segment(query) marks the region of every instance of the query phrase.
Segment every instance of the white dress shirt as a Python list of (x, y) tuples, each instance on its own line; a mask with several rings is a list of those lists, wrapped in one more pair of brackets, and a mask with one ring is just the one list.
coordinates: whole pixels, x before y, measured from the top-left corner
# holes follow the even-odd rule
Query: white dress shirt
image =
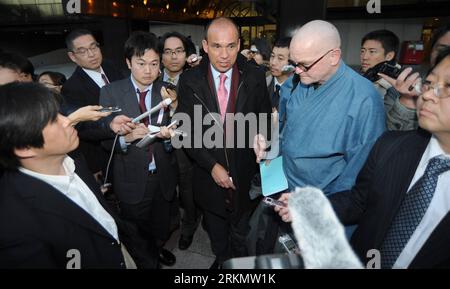
[[(148, 112), (152, 107), (152, 105), (151, 101), (153, 82), (142, 91), (147, 91), (147, 94), (145, 100), (145, 104)], [(137, 101), (139, 105), (140, 99), (139, 95), (136, 91), (139, 89), (133, 76), (132, 74), (131, 76), (131, 81), (134, 87), (134, 90), (136, 93)], [(156, 165), (154, 156), (153, 154), (152, 161), (149, 165), (149, 171), (154, 170), (156, 169)], [(162, 119), (164, 113), (164, 109), (159, 110), (158, 123)], [(151, 122), (151, 115), (149, 115), (148, 117), (149, 121), (149, 125)]]
[[(281, 89), (281, 86), (286, 82), (284, 81), (281, 83), (278, 81), (276, 77), (274, 77), (274, 85), (273, 89), (274, 93), (276, 90), (276, 85), (279, 85)], [(280, 97), (281, 99), (281, 96)]]
[(98, 72), (93, 70), (82, 68), (85, 73), (101, 88), (106, 85), (101, 75), (104, 74), (106, 75), (101, 66), (100, 68), (101, 72)]
[[(450, 209), (450, 171), (446, 171), (439, 176), (435, 192), (427, 210), (425, 214), (414, 232), (401, 253), (393, 266), (394, 269), (407, 268), (425, 243), (433, 231), (449, 211)], [(450, 158), (450, 156), (443, 151), (436, 138), (432, 136), (428, 145), (422, 156), (421, 160), (417, 168), (414, 176), (408, 190), (409, 191), (412, 187), (423, 175), (430, 159), (437, 156), (444, 158)]]
[[(214, 80), (216, 95), (220, 85), (220, 76), (221, 72), (217, 71), (211, 63), (211, 66), (212, 76)], [(227, 98), (227, 103), (229, 98), (231, 87), (231, 82), (233, 67), (226, 72), (224, 73), (227, 77), (225, 81), (225, 87), (228, 93)]]
[(42, 174), (20, 167), (19, 170), (23, 173), (43, 181), (52, 186), (85, 211), (94, 219), (115, 239), (120, 243), (118, 235), (118, 231), (116, 223), (109, 213), (105, 210), (89, 187), (84, 182), (75, 172), (75, 164), (72, 158), (67, 155), (63, 162), (63, 167), (67, 175), (50, 175)]

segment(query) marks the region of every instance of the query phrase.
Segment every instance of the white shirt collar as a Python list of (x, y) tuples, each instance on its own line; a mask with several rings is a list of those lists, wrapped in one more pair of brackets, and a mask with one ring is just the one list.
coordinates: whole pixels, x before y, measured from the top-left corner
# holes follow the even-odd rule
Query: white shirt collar
[(106, 75), (101, 66), (100, 68), (100, 72), (93, 70), (82, 68), (85, 73), (97, 84), (100, 88), (106, 85), (102, 77), (102, 73)]
[(277, 84), (278, 85), (281, 87), (285, 81), (284, 81), (281, 83), (278, 81), (276, 77), (274, 77), (274, 91)]
[[(210, 64), (212, 73), (213, 79), (219, 79), (220, 77), (221, 72), (217, 71), (212, 64)], [(230, 80), (232, 76), (232, 74), (233, 68), (230, 69), (226, 72), (225, 73), (226, 77), (227, 75), (227, 80)]]
[(429, 143), (423, 155), (423, 157), (418, 167), (419, 168), (423, 168), (425, 171), (425, 169), (428, 164), (429, 160), (437, 156), (439, 156), (442, 158), (450, 158), (450, 155), (445, 153), (444, 151), (439, 144), (438, 141), (434, 135), (431, 136)]
[(82, 67), (83, 70), (88, 74), (93, 74), (102, 76), (100, 75), (105, 73), (104, 72), (104, 71), (100, 65), (100, 72), (99, 72), (95, 70), (87, 69)]
[[(136, 92), (138, 88), (140, 92), (140, 90), (132, 74), (131, 74), (130, 78), (132, 83), (134, 87), (134, 91)], [(145, 87), (143, 91), (146, 91), (151, 92), (153, 83), (152, 82), (149, 86)]]
[(68, 192), (68, 188), (69, 184), (74, 177), (75, 173), (75, 164), (73, 159), (68, 156), (66, 156), (63, 161), (62, 165), (65, 171), (65, 175), (50, 175), (38, 173), (34, 171), (29, 170), (23, 167), (19, 167), (19, 170), (23, 173), (44, 181), (50, 184), (67, 196)]

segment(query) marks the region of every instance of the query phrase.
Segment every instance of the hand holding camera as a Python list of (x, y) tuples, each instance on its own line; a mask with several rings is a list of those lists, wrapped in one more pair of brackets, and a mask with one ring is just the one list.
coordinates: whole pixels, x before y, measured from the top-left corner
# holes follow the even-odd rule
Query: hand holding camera
[(420, 91), (417, 89), (418, 85), (421, 81), (419, 73), (417, 72), (411, 74), (413, 69), (410, 66), (399, 73), (397, 78), (391, 77), (385, 74), (380, 73), (379, 75), (388, 82), (399, 92), (400, 96), (400, 102), (405, 106), (414, 110), (416, 106), (416, 98), (420, 95)]

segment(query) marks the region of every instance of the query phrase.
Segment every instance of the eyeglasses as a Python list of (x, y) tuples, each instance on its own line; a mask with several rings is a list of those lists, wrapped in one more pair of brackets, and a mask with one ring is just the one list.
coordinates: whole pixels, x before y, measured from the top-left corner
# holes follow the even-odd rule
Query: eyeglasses
[(318, 59), (311, 64), (307, 66), (304, 65), (300, 63), (297, 63), (291, 60), (288, 60), (289, 64), (295, 67), (296, 68), (298, 68), (303, 71), (301, 72), (306, 72), (308, 71), (321, 60), (329, 53), (335, 50), (336, 49), (332, 49), (328, 51)]
[(99, 48), (99, 43), (94, 43), (88, 48), (79, 48), (75, 50), (72, 51), (72, 52), (81, 56), (86, 56), (88, 53), (88, 51), (92, 51), (90, 52), (94, 54), (94, 53), (98, 52)]
[(427, 80), (423, 80), (425, 81), (419, 82), (416, 86), (416, 90), (423, 94), (427, 92), (432, 89), (434, 94), (437, 98), (445, 98), (450, 97), (450, 84), (445, 84), (441, 85), (436, 83), (437, 84), (433, 84), (429, 81)]
[(165, 49), (163, 53), (165, 54), (163, 55), (170, 56), (174, 55), (178, 56), (186, 52), (185, 51), (185, 50), (180, 48), (178, 49), (173, 50), (169, 49)]

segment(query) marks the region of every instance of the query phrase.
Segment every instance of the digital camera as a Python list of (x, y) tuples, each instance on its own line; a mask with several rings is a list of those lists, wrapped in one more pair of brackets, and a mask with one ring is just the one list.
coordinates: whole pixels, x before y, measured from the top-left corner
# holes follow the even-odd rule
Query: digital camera
[(380, 78), (381, 77), (377, 73), (382, 73), (394, 79), (396, 79), (402, 71), (402, 68), (399, 68), (395, 65), (387, 61), (383, 62), (382, 62), (367, 70), (365, 74), (363, 76), (368, 79), (372, 82), (377, 82)]

